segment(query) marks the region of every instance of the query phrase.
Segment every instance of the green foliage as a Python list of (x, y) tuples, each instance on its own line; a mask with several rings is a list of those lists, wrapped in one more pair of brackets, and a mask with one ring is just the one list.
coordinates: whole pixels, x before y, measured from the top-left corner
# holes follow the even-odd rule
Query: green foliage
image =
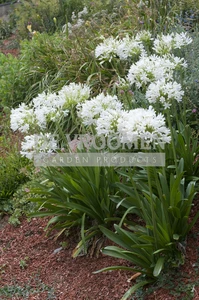
[(53, 218), (49, 221), (48, 226), (54, 224), (56, 228), (66, 229), (75, 226), (81, 226), (81, 240), (74, 254), (74, 256), (78, 255), (87, 242), (96, 235), (100, 234), (99, 225), (106, 227), (110, 227), (113, 220), (118, 220), (117, 215), (116, 204), (111, 201), (109, 195), (114, 195), (117, 191), (113, 183), (119, 180), (117, 174), (113, 168), (93, 167), (64, 167), (57, 170), (54, 168), (48, 168), (44, 173), (46, 180), (36, 188), (31, 191), (41, 196), (39, 197), (29, 199), (40, 205), (40, 211), (30, 214), (30, 216), (42, 217), (45, 216), (53, 216)]
[(83, 2), (80, 0), (49, 0), (51, 1), (43, 0), (32, 0), (30, 1), (26, 0), (22, 0), (19, 6), (15, 10), (13, 16), (16, 24), (17, 32), (20, 38), (26, 38), (31, 37), (30, 31), (28, 30), (27, 26), (31, 25), (31, 30), (42, 33), (42, 32), (46, 32), (50, 34), (54, 33), (58, 28), (60, 28), (70, 20), (73, 12), (77, 13), (79, 11), (83, 9)]
[(31, 188), (35, 187), (35, 181), (39, 179), (37, 178), (40, 177), (40, 173), (39, 175), (36, 171), (29, 175), (29, 179), (30, 180), (25, 183), (20, 185), (15, 191), (13, 195), (9, 200), (12, 205), (12, 211), (8, 212), (11, 214), (9, 218), (9, 223), (15, 226), (20, 224), (20, 218), (25, 215), (26, 216), (30, 213), (35, 211), (36, 209), (36, 203), (28, 201), (30, 197), (35, 198), (39, 196), (36, 194), (31, 194), (30, 191)]
[(0, 106), (3, 107), (13, 107), (17, 106), (17, 104), (21, 103), (25, 97), (27, 89), (28, 84), (24, 73), (22, 72), (21, 71), (22, 65), (21, 61), (17, 58), (9, 54), (7, 56), (1, 53), (0, 54)]
[(53, 0), (49, 1), (43, 0), (23, 0), (16, 8), (14, 12), (14, 17), (18, 34), (21, 38), (26, 38), (30, 37), (30, 33), (28, 29), (27, 28), (28, 25), (31, 25), (33, 31), (43, 32), (44, 31), (51, 33), (55, 31), (56, 27), (53, 18), (57, 16), (58, 15), (59, 7), (59, 0)]
[(8, 0), (0, 0), (0, 4), (10, 3), (14, 1)]
[[(186, 273), (179, 268), (175, 268), (177, 269), (170, 269), (167, 273), (165, 272), (159, 277), (155, 283), (150, 286), (146, 288), (141, 288), (135, 292), (135, 296), (131, 298), (133, 299), (131, 300), (142, 299), (147, 299), (149, 295), (153, 294), (154, 296), (158, 290), (162, 288), (167, 290), (169, 294), (175, 297), (175, 299), (181, 299), (185, 300), (194, 299), (195, 297), (195, 293), (196, 289), (195, 288), (199, 286), (199, 281), (197, 278), (197, 273), (194, 273), (195, 276), (191, 278), (189, 273)], [(142, 281), (140, 277), (137, 281), (138, 282)]]
[(27, 285), (22, 286), (17, 283), (13, 283), (13, 285), (4, 286), (0, 288), (0, 295), (2, 300), (5, 299), (13, 299), (13, 297), (23, 297), (23, 299), (28, 299), (34, 295), (38, 296), (42, 293), (46, 292), (46, 300), (55, 299), (56, 299), (53, 289), (45, 284), (39, 279), (36, 277), (37, 278), (32, 278), (25, 284)]
[[(150, 279), (155, 281), (160, 275), (163, 270), (168, 270), (172, 267), (176, 267), (184, 263), (186, 238), (187, 235), (199, 217), (199, 211), (195, 216), (191, 222), (189, 222), (189, 217), (195, 194), (195, 182), (190, 182), (187, 186), (183, 177), (184, 173), (184, 163), (182, 158), (179, 163), (175, 174), (171, 173), (168, 179), (164, 169), (158, 172), (152, 168), (148, 168), (146, 175), (147, 182), (143, 181), (144, 176), (140, 176), (140, 172), (132, 171), (129, 169), (125, 176), (129, 179), (129, 184), (120, 182), (116, 184), (121, 191), (126, 193), (126, 197), (122, 199), (117, 196), (111, 199), (126, 208), (126, 212), (120, 222), (119, 226), (115, 224), (115, 233), (105, 228), (101, 228), (102, 232), (111, 240), (121, 247), (113, 246), (107, 246), (101, 251), (105, 254), (130, 261), (135, 266), (135, 270), (144, 274)], [(127, 299), (127, 295), (129, 295), (141, 286), (140, 285), (132, 287), (125, 295), (123, 299)], [(132, 221), (127, 218), (128, 214), (132, 214), (137, 216), (137, 221)], [(139, 284), (144, 285), (149, 282), (145, 280)], [(103, 271), (111, 268), (111, 267), (100, 270)], [(113, 268), (121, 269), (118, 266)]]
[(64, 34), (55, 33), (52, 37), (45, 33), (35, 35), (31, 41), (24, 40), (21, 44), (21, 52), (18, 63), (21, 65), (20, 72), (19, 70), (20, 76), (24, 76), (28, 82), (26, 85), (26, 100), (30, 100), (40, 92), (51, 89), (53, 91), (59, 90), (64, 85), (68, 82), (86, 82), (89, 77), (90, 85), (95, 85), (96, 89), (100, 89), (100, 74), (98, 74), (98, 68), (94, 58), (92, 52), (95, 47), (96, 43), (95, 41), (89, 41), (87, 33), (84, 37), (70, 39)]
[(0, 19), (0, 40), (7, 38), (10, 36), (11, 36), (11, 35), (13, 31), (13, 29), (9, 22), (5, 21), (4, 21)]
[(185, 83), (186, 88), (185, 91), (188, 103), (191, 110), (195, 108), (198, 114), (199, 107), (198, 103), (199, 91), (199, 50), (198, 52), (199, 44), (199, 37), (198, 30), (196, 30), (192, 35), (193, 41), (190, 46), (189, 50), (185, 51), (185, 58), (188, 64), (188, 67), (186, 72)]
[(8, 213), (12, 212), (13, 207), (11, 198), (14, 193), (20, 184), (24, 183), (28, 180), (27, 171), (28, 161), (27, 159), (22, 157), (17, 153), (11, 153), (4, 157), (0, 157), (0, 212), (4, 213)]

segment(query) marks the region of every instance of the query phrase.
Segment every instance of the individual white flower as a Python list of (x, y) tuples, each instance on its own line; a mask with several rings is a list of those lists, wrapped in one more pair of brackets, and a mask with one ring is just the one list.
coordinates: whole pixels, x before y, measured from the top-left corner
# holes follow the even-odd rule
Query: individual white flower
[(170, 134), (170, 130), (166, 127), (165, 122), (165, 117), (161, 114), (156, 115), (154, 110), (150, 105), (149, 109), (138, 108), (133, 110), (123, 112), (121, 116), (118, 120), (118, 124), (117, 128), (121, 143), (126, 144), (133, 144), (134, 146), (143, 145), (148, 145), (148, 146), (152, 143), (156, 143), (160, 144), (165, 143), (169, 143), (171, 139)]
[(118, 100), (117, 96), (106, 95), (102, 93), (97, 96), (77, 106), (78, 114), (78, 115), (82, 120), (84, 125), (89, 125), (96, 124), (96, 120), (99, 118), (103, 111), (109, 110), (110, 109), (121, 110), (122, 108), (122, 103)]
[(104, 110), (100, 115), (100, 116), (96, 121), (96, 129), (97, 135), (104, 135), (106, 136), (111, 135), (117, 132), (117, 126), (118, 120), (122, 113), (122, 111), (120, 108), (119, 110), (113, 109), (107, 109), (109, 110)]
[(113, 58), (117, 56), (117, 51), (119, 44), (120, 46), (120, 41), (117, 39), (111, 36), (110, 38), (104, 39), (104, 41), (97, 46), (95, 50), (95, 57), (102, 61), (107, 61), (108, 59), (109, 63), (112, 59)]
[(170, 107), (173, 101), (177, 101), (178, 102), (182, 101), (182, 96), (183, 98), (184, 92), (180, 84), (175, 81), (164, 82), (166, 81), (164, 80), (160, 81), (157, 81), (149, 85), (147, 90), (146, 93), (146, 97), (150, 104), (151, 103), (155, 103), (159, 101), (163, 106), (166, 109)]
[(141, 57), (140, 60), (133, 64), (130, 68), (127, 77), (128, 81), (129, 79), (130, 84), (134, 84), (139, 88), (140, 88), (149, 84), (155, 81), (164, 79), (168, 79), (166, 80), (172, 79), (173, 73), (174, 70), (176, 66), (175, 63), (168, 58), (166, 57), (161, 57), (154, 55), (150, 55), (152, 56), (145, 57)]
[(42, 134), (44, 133), (40, 133), (39, 135), (36, 134), (24, 137), (24, 141), (22, 141), (21, 146), (21, 152), (20, 150), (21, 155), (26, 157), (33, 160), (34, 154), (41, 153), (51, 153), (55, 152), (58, 148), (57, 142), (52, 134), (48, 133)]
[(13, 131), (19, 130), (20, 131), (24, 133), (28, 132), (31, 128), (32, 127), (36, 125), (36, 119), (33, 108), (32, 108), (27, 105), (23, 103), (18, 106), (20, 107), (11, 110), (10, 121), (10, 126)]

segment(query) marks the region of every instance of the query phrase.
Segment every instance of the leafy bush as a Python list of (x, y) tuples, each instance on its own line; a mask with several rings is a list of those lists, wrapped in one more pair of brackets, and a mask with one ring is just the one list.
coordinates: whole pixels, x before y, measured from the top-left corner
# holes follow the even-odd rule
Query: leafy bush
[(0, 4), (10, 3), (14, 2), (11, 0), (0, 0)]
[(81, 240), (73, 253), (73, 256), (77, 256), (84, 248), (87, 251), (88, 242), (97, 236), (100, 236), (99, 226), (110, 228), (113, 220), (118, 220), (118, 212), (114, 203), (110, 199), (109, 195), (114, 195), (117, 191), (114, 185), (115, 182), (119, 180), (118, 176), (114, 169), (115, 168), (91, 167), (64, 167), (59, 169), (51, 168), (46, 169), (43, 174), (46, 180), (31, 191), (41, 196), (42, 197), (31, 198), (30, 200), (38, 203), (41, 209), (37, 212), (30, 214), (30, 216), (42, 217), (45, 216), (53, 216), (53, 218), (49, 221), (48, 226), (55, 224), (54, 227), (63, 229), (62, 231), (75, 226), (81, 227)]
[(28, 83), (27, 79), (25, 75), (21, 70), (22, 66), (22, 62), (17, 58), (9, 54), (7, 56), (1, 53), (0, 54), (0, 106), (3, 107), (7, 106), (10, 107), (14, 107), (17, 105), (22, 102), (25, 97), (28, 85)]
[(34, 212), (37, 208), (37, 207), (36, 203), (29, 201), (29, 197), (35, 198), (39, 196), (36, 194), (31, 194), (30, 192), (31, 188), (35, 187), (36, 181), (41, 180), (42, 180), (40, 173), (39, 175), (37, 169), (34, 171), (28, 172), (28, 181), (22, 184), (20, 184), (13, 194), (11, 198), (9, 200), (12, 206), (12, 210), (8, 212), (10, 215), (9, 219), (9, 223), (15, 226), (20, 224), (20, 218), (24, 216), (26, 216), (30, 213)]
[(13, 209), (12, 202), (11, 198), (14, 193), (20, 184), (24, 183), (29, 179), (27, 174), (27, 170), (26, 169), (29, 164), (27, 160), (19, 154), (11, 153), (4, 157), (0, 157), (0, 212), (4, 213), (8, 213), (12, 212)]
[(15, 20), (17, 31), (20, 38), (30, 38), (31, 36), (27, 26), (31, 26), (32, 31), (41, 32), (39, 33), (46, 32), (50, 34), (54, 33), (59, 26), (60, 28), (66, 23), (71, 20), (72, 13), (80, 11), (83, 7), (83, 2), (79, 0), (49, 0), (51, 1), (43, 0), (32, 0), (30, 1), (26, 0), (22, 0), (19, 6), (15, 10), (13, 16), (12, 16)]
[(10, 23), (6, 21), (0, 20), (0, 39), (4, 39), (9, 37), (9, 35), (10, 37), (13, 31), (13, 29)]
[[(186, 186), (184, 178), (184, 163), (182, 158), (176, 170), (177, 174), (171, 174), (168, 180), (164, 169), (157, 173), (157, 169), (152, 168), (148, 168), (146, 176), (149, 182), (144, 182), (140, 172), (128, 169), (126, 176), (129, 177), (129, 184), (117, 183), (118, 188), (126, 193), (126, 197), (122, 199), (118, 197), (112, 197), (113, 201), (123, 206), (127, 209), (119, 225), (115, 225), (115, 233), (105, 228), (100, 228), (107, 237), (122, 248), (115, 246), (107, 246), (101, 251), (105, 254), (130, 261), (136, 267), (120, 267), (123, 269), (139, 272), (146, 275), (143, 281), (129, 289), (122, 299), (127, 299), (136, 289), (157, 279), (163, 269), (166, 270), (184, 263), (185, 255), (186, 238), (188, 233), (199, 217), (199, 211), (190, 223), (189, 217), (195, 194), (195, 182), (191, 182)], [(127, 218), (128, 213), (137, 216), (137, 222), (135, 217), (132, 221)], [(103, 270), (120, 269), (119, 266), (104, 268)]]
[(185, 51), (185, 58), (188, 64), (188, 69), (187, 67), (185, 82), (186, 80), (186, 87), (185, 91), (187, 96), (187, 100), (189, 104), (189, 106), (191, 110), (195, 108), (198, 112), (199, 106), (198, 107), (199, 87), (199, 51), (198, 53), (199, 43), (198, 30), (197, 30), (192, 34), (193, 38), (193, 41), (190, 47), (189, 51)]

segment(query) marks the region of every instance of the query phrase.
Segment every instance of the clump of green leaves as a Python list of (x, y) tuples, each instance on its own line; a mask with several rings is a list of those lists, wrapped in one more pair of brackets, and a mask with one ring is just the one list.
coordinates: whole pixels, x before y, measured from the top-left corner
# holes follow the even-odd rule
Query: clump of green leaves
[(29, 215), (36, 217), (52, 216), (52, 219), (49, 221), (48, 226), (55, 224), (54, 227), (59, 228), (63, 231), (75, 226), (81, 228), (81, 240), (73, 254), (76, 257), (85, 247), (85, 252), (88, 244), (88, 241), (101, 234), (99, 227), (111, 227), (112, 221), (114, 220), (118, 220), (118, 211), (115, 203), (111, 201), (109, 194), (114, 195), (117, 191), (114, 185), (115, 182), (119, 180), (118, 175), (113, 168), (93, 167), (63, 167), (58, 169), (52, 168), (48, 168), (43, 174), (46, 179), (43, 183), (39, 184), (37, 188), (30, 190), (38, 195), (38, 197), (29, 199), (39, 204), (40, 210)]
[(0, 157), (0, 212), (3, 213), (8, 213), (12, 212), (13, 209), (11, 197), (19, 186), (21, 184), (27, 181), (29, 178), (27, 174), (27, 170), (28, 160), (25, 158), (20, 156), (20, 154), (16, 153), (12, 153), (10, 154), (9, 154), (5, 157)]
[(45, 299), (48, 300), (52, 299), (56, 299), (53, 288), (50, 287), (36, 277), (37, 278), (32, 278), (25, 284), (27, 285), (22, 286), (17, 283), (13, 283), (13, 285), (9, 285), (1, 287), (0, 290), (0, 295), (2, 300), (5, 299), (13, 299), (13, 297), (21, 297), (24, 299), (29, 299), (30, 296), (35, 295), (40, 295), (44, 293), (46, 295)]
[(73, 12), (77, 12), (83, 9), (84, 3), (79, 0), (53, 0), (49, 1), (45, 0), (22, 0), (19, 6), (17, 6), (14, 12), (12, 17), (14, 18), (16, 26), (18, 36), (23, 39), (26, 38), (31, 38), (30, 32), (26, 26), (31, 26), (32, 31), (35, 31), (40, 33), (45, 32), (51, 34), (55, 32), (59, 28), (60, 28), (70, 20)]
[(22, 63), (19, 59), (9, 54), (7, 56), (2, 53), (0, 53), (0, 106), (3, 107), (13, 107), (22, 102), (25, 97), (28, 85), (25, 74), (22, 71), (23, 64)]
[(6, 21), (0, 20), (0, 40), (7, 38), (10, 36), (11, 36), (11, 35), (13, 31), (13, 29), (10, 23)]

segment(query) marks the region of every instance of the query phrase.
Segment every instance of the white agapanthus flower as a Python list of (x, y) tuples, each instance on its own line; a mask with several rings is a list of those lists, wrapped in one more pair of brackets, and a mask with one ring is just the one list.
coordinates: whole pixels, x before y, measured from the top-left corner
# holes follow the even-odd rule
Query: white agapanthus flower
[(111, 135), (117, 133), (117, 126), (119, 117), (121, 116), (123, 111), (120, 108), (119, 110), (113, 109), (107, 109), (109, 110), (104, 110), (100, 115), (100, 116), (96, 121), (96, 129), (97, 135), (104, 135), (106, 136)]
[(20, 107), (11, 110), (10, 122), (10, 126), (13, 131), (19, 130), (20, 131), (23, 133), (27, 133), (30, 129), (31, 127), (36, 125), (36, 117), (34, 113), (34, 109), (27, 105), (23, 103), (18, 106)]
[(182, 58), (175, 56), (172, 54), (171, 54), (167, 56), (170, 60), (170, 61), (174, 63), (175, 67), (175, 69), (179, 69), (188, 67), (187, 66), (187, 63), (184, 58)]
[(57, 96), (59, 100), (59, 102), (62, 108), (69, 109), (75, 105), (79, 103), (83, 102), (89, 98), (90, 94), (90, 88), (88, 85), (79, 83), (80, 84), (73, 83), (71, 83), (68, 85), (63, 86), (61, 90), (59, 91)]
[(158, 36), (154, 41), (154, 43), (153, 50), (157, 53), (161, 55), (165, 55), (171, 53), (172, 50), (175, 49), (180, 49), (180, 48), (189, 44), (193, 41), (192, 40), (187, 34), (188, 33), (179, 33), (181, 34), (175, 33), (170, 33), (172, 34), (163, 35), (163, 34)]
[(130, 83), (130, 84), (134, 84), (138, 87), (136, 88), (142, 88), (140, 87), (145, 86), (155, 81), (164, 79), (171, 80), (173, 76), (173, 71), (174, 71), (176, 67), (176, 63), (172, 60), (171, 60), (167, 57), (161, 57), (154, 55), (153, 55), (145, 57), (141, 57), (140, 60), (133, 64), (130, 68), (128, 73), (127, 78)]
[(63, 111), (62, 104), (62, 99), (55, 93), (47, 93), (43, 92), (33, 99), (32, 102), (37, 121), (37, 122), (42, 130), (46, 129), (47, 123), (50, 121), (54, 121), (52, 122), (58, 121), (62, 114), (67, 115), (68, 111)]
[(122, 60), (125, 60), (132, 57), (138, 57), (141, 55), (145, 55), (145, 51), (144, 47), (142, 43), (127, 35), (126, 37), (119, 41), (116, 51), (116, 55)]
[(152, 35), (149, 31), (145, 30), (141, 30), (143, 31), (138, 32), (135, 37), (135, 40), (139, 42), (142, 42), (147, 44), (152, 43), (150, 42), (154, 40), (153, 39)]
[(34, 154), (43, 153), (52, 153), (56, 151), (58, 147), (57, 144), (57, 143), (54, 137), (51, 133), (44, 133), (46, 134), (40, 133), (39, 135), (37, 134), (26, 136), (24, 137), (24, 141), (22, 141), (21, 146), (21, 152), (20, 150), (21, 155), (26, 157), (31, 160), (33, 159), (34, 155)]
[(117, 51), (119, 44), (120, 46), (120, 41), (112, 36), (108, 38), (103, 40), (103, 42), (102, 42), (96, 47), (95, 52), (95, 57), (102, 61), (107, 61), (108, 59), (109, 63), (113, 58), (117, 56)]
[(118, 119), (118, 123), (117, 128), (121, 143), (126, 144), (133, 144), (137, 146), (140, 142), (140, 145), (150, 145), (151, 143), (160, 144), (169, 143), (171, 139), (170, 134), (170, 130), (166, 127), (165, 122), (165, 117), (161, 114), (156, 115), (155, 111), (150, 105), (149, 109), (140, 108), (128, 111), (122, 113), (121, 117)]
[(120, 110), (122, 109), (122, 103), (118, 100), (117, 96), (106, 95), (102, 93), (97, 96), (77, 106), (77, 111), (78, 115), (82, 120), (84, 125), (89, 125), (96, 124), (96, 121), (104, 111), (111, 109)]
[(193, 42), (192, 37), (191, 39), (185, 31), (185, 33), (183, 32), (179, 34), (177, 32), (174, 37), (175, 47), (176, 48), (180, 49), (182, 47), (188, 45)]
[(150, 84), (146, 92), (146, 97), (148, 101), (152, 104), (153, 103), (160, 102), (163, 106), (166, 109), (170, 107), (172, 103), (172, 102), (176, 100), (178, 102), (182, 101), (182, 96), (183, 98), (184, 92), (180, 84), (175, 81), (173, 81), (165, 82), (165, 80), (161, 80)]

